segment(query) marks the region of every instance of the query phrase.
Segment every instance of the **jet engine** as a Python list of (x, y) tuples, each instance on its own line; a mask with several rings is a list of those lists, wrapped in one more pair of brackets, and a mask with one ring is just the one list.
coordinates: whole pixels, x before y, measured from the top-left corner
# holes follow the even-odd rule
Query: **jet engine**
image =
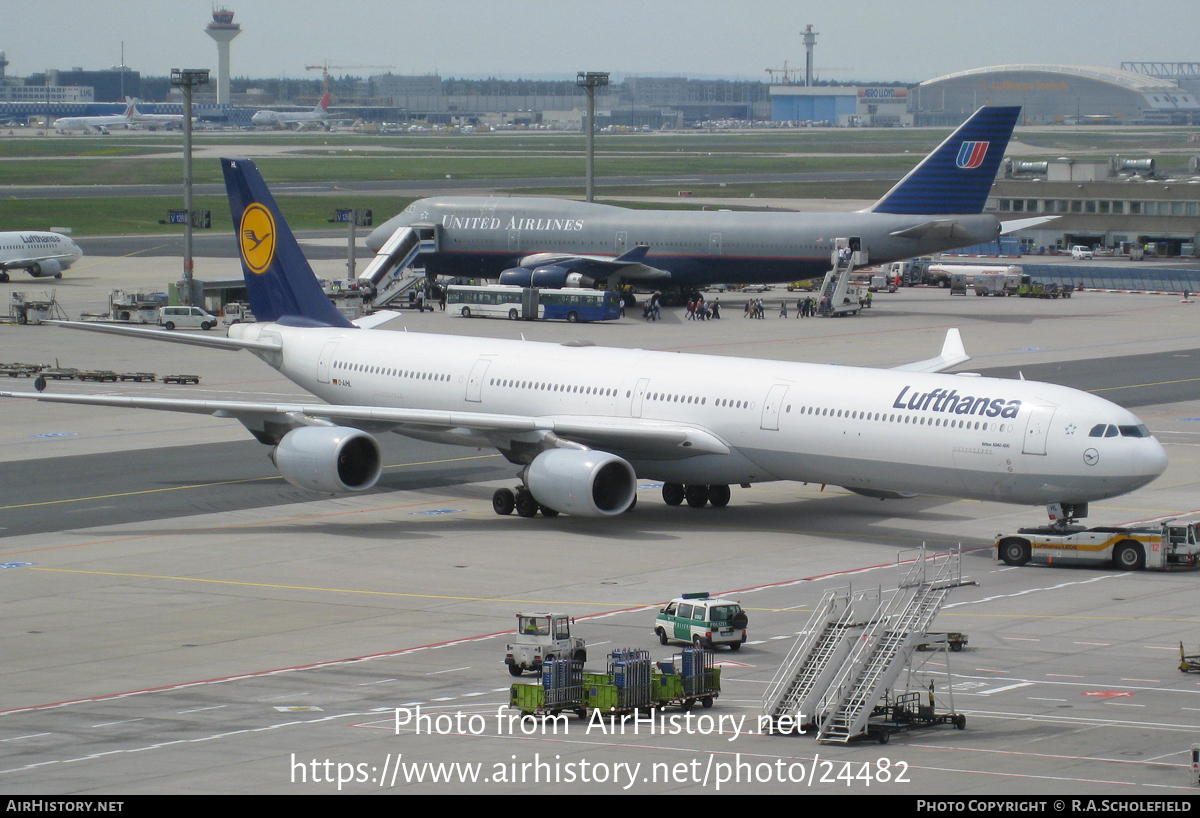
[(498, 283), (502, 285), (509, 286), (527, 287), (531, 286), (532, 272), (530, 269), (522, 267), (515, 267), (503, 271), (499, 278)]
[(62, 266), (58, 260), (51, 259), (35, 262), (28, 267), (30, 274), (34, 277), (57, 277), (61, 275)]
[(565, 449), (552, 449), (539, 454), (524, 470), (523, 479), (530, 492), (539, 504), (563, 513), (579, 516), (601, 517), (621, 514), (629, 508), (635, 500), (636, 476), (632, 466), (625, 460), (609, 453), (587, 450)]
[(546, 289), (556, 289), (576, 287), (592, 287), (595, 280), (576, 272), (572, 272), (569, 267), (553, 264), (532, 267), (515, 267), (502, 272), (499, 279), (499, 284), (508, 286), (531, 287)]
[(271, 453), (270, 457), (285, 479), (294, 486), (316, 492), (334, 494), (367, 490), (376, 483), (382, 471), (380, 446), (373, 436), (359, 430), (342, 427), (306, 426), (291, 430), (283, 437)]

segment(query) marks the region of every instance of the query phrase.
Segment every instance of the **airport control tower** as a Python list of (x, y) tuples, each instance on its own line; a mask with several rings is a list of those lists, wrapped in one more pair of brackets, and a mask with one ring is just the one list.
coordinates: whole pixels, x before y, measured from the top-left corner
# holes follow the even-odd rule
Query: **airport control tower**
[(241, 26), (233, 22), (234, 12), (221, 8), (213, 8), (212, 21), (206, 28), (206, 33), (218, 43), (217, 101), (218, 105), (230, 104), (230, 42), (241, 33)]
[(813, 25), (808, 24), (805, 31), (802, 34), (806, 52), (805, 87), (811, 87), (813, 83), (814, 66), (813, 59), (814, 48), (818, 32), (813, 31)]

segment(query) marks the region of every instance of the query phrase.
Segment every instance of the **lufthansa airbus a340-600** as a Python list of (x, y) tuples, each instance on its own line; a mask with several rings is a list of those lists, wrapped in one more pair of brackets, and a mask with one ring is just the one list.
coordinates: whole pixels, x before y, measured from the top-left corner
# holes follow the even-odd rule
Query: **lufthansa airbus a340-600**
[(207, 414), (236, 419), (272, 450), (272, 460), (289, 483), (326, 494), (370, 489), (381, 474), (381, 451), (375, 435), (389, 431), (419, 439), (496, 449), (519, 469), (520, 486), (496, 491), (492, 503), (500, 514), (614, 516), (634, 507), (638, 477), (662, 481), (665, 502), (726, 505), (732, 485), (784, 480), (834, 484), (871, 497), (900, 497), (918, 493), (1024, 504), (1059, 504), (1066, 516), (1082, 516), (1086, 503), (1133, 491), (1160, 476), (1168, 464), (1163, 448), (1133, 413), (1094, 395), (1047, 383), (937, 374), (968, 359), (956, 329), (949, 332), (939, 357), (887, 370), (608, 348), (576, 343), (544, 343), (375, 329), (389, 313), (350, 321), (331, 306), (252, 161), (224, 159), (223, 166), (251, 306), (259, 322), (230, 326), (229, 337), (196, 336), (149, 329), (63, 322), (80, 328), (251, 353), (325, 402), (284, 404), (97, 395), (0, 392), (2, 397)]
[(422, 241), (419, 260), (430, 275), (498, 278), (501, 284), (554, 288), (632, 283), (673, 293), (718, 283), (734, 284), (788, 282), (822, 275), (829, 270), (835, 237), (846, 237), (864, 260), (879, 264), (995, 240), (1003, 231), (1047, 220), (1043, 217), (1001, 224), (995, 215), (982, 212), (1019, 113), (1019, 107), (982, 107), (869, 209), (852, 213), (808, 213), (633, 210), (614, 206), (541, 197), (432, 197), (418, 200), (370, 233), (366, 244), (378, 254), (385, 246), (399, 253), (409, 246), (398, 233), (408, 230)]

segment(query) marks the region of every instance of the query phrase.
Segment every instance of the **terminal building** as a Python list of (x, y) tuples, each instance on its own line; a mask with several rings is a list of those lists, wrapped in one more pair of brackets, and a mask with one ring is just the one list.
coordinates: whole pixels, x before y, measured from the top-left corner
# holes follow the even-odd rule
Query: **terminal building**
[(904, 86), (833, 86), (777, 85), (770, 88), (772, 121), (783, 122), (825, 124), (844, 127), (867, 126), (898, 126), (915, 124), (909, 108), (910, 89)]
[(1155, 256), (1194, 256), (1200, 240), (1200, 175), (1200, 159), (1192, 158), (1189, 174), (1165, 178), (1155, 174), (1153, 159), (1128, 160), (1116, 157), (1108, 161), (1062, 159), (1051, 162), (1007, 162), (1006, 176), (995, 183), (985, 209), (1006, 220), (1040, 216), (1056, 216), (1051, 222), (1018, 232), (1026, 251), (1055, 250), (1064, 251), (1074, 245), (1111, 249), (1118, 253), (1145, 252)]
[(1195, 91), (1167, 77), (1111, 68), (1021, 64), (995, 66), (967, 70), (924, 81), (910, 91), (911, 109), (916, 125), (956, 126), (982, 105), (1017, 105), (1022, 107), (1022, 124), (1195, 124), (1200, 121), (1200, 98)]

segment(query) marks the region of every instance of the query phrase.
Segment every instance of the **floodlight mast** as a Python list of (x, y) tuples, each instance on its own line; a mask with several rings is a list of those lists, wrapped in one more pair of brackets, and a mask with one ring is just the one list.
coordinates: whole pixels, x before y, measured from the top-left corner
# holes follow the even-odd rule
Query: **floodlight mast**
[(193, 302), (193, 254), (192, 231), (193, 206), (192, 195), (192, 105), (193, 89), (198, 86), (207, 84), (209, 80), (209, 69), (182, 69), (172, 68), (170, 77), (171, 85), (181, 89), (184, 96), (183, 127), (184, 162), (184, 208), (187, 214), (184, 229), (184, 251), (183, 274), (179, 295), (182, 304), (190, 306)]
[(595, 121), (595, 94), (597, 88), (604, 87), (609, 84), (609, 72), (577, 72), (577, 86), (584, 88), (587, 95), (587, 115), (586, 132), (587, 138), (586, 157), (586, 201), (590, 202), (594, 201), (594, 143)]

